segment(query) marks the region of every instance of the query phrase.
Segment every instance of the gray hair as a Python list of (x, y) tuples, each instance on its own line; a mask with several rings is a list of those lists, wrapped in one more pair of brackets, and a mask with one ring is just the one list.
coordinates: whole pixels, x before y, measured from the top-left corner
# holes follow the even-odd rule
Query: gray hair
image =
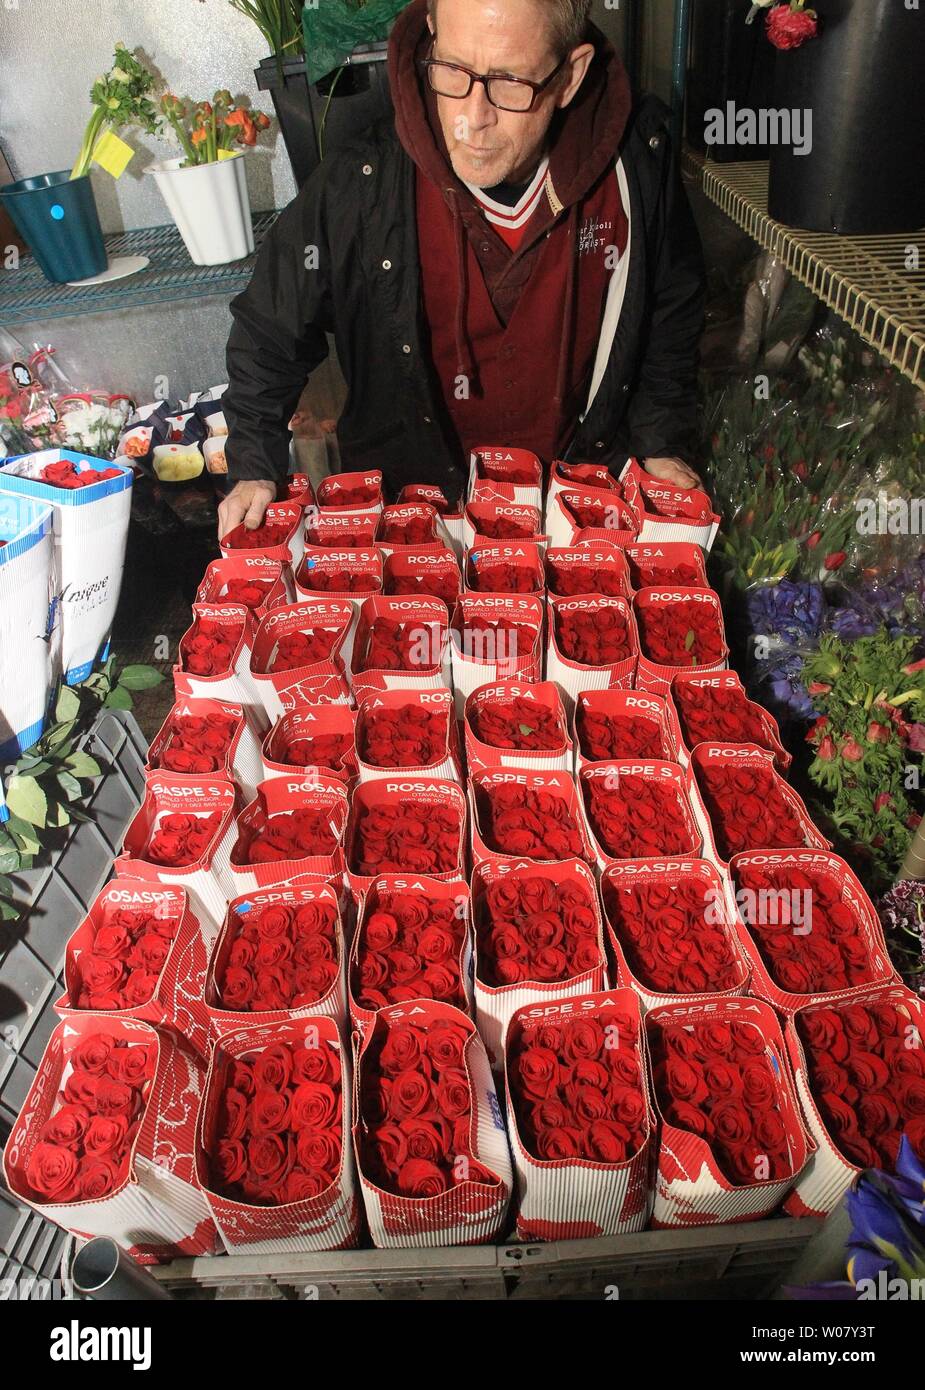
[[(585, 39), (592, 0), (533, 0), (534, 5), (543, 13), (549, 27), (553, 50), (564, 56)], [(427, 0), (427, 10), (436, 29), (436, 0)]]

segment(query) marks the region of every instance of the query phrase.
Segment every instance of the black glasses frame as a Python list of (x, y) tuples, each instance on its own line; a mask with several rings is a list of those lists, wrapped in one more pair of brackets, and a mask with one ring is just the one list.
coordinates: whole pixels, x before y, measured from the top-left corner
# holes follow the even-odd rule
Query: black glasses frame
[[(515, 114), (527, 114), (534, 109), (538, 97), (550, 84), (562, 70), (570, 57), (567, 53), (549, 75), (541, 81), (537, 82), (510, 74), (494, 73), (485, 75), (477, 73), (460, 64), (436, 59), (432, 56), (421, 60), (421, 68), (427, 70), (428, 83), (437, 95), (447, 95), (436, 91), (430, 71), (437, 66), (451, 69), (465, 74), (470, 81), (465, 92), (447, 99), (465, 100), (471, 93), (474, 83), (482, 83), (489, 102), (498, 109), (509, 111)], [(492, 99), (489, 83), (498, 80), (517, 83), (531, 90), (532, 96), (529, 106), (522, 108), (513, 108), (502, 105)]]

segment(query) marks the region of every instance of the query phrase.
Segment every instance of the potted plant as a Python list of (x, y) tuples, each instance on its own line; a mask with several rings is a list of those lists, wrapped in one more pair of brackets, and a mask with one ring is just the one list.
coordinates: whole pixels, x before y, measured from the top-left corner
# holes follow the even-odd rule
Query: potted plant
[(188, 104), (169, 92), (161, 98), (161, 107), (181, 146), (183, 156), (151, 165), (151, 171), (195, 265), (217, 265), (239, 260), (255, 250), (242, 146), (255, 146), (258, 134), (271, 124), (268, 116), (235, 104), (229, 91), (223, 89), (215, 93), (212, 100)]
[(72, 169), (42, 174), (19, 180), (0, 189), (0, 199), (49, 282), (58, 283), (84, 279), (100, 274), (107, 266), (107, 257), (90, 179), (90, 168), (94, 161), (118, 178), (133, 152), (118, 139), (118, 131), (134, 126), (154, 134), (159, 124), (155, 107), (149, 95), (155, 83), (152, 75), (124, 45), (117, 43), (110, 71), (96, 79), (89, 95), (94, 109), (87, 125), (79, 153)]

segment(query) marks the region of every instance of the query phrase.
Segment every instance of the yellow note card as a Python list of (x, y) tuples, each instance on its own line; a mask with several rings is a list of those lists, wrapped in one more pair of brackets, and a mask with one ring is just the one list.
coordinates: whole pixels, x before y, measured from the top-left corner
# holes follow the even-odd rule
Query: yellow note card
[(219, 148), (217, 152), (217, 157), (219, 161), (226, 160), (235, 157), (238, 151), (233, 149), (229, 149)]
[(117, 180), (123, 173), (134, 154), (132, 147), (111, 131), (107, 131), (97, 140), (91, 159)]

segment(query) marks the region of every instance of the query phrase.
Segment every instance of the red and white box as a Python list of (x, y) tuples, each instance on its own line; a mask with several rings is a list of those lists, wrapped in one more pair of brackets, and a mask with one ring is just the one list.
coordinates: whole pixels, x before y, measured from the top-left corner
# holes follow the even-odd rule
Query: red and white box
[(469, 888), (465, 879), (443, 881), (425, 876), (384, 875), (372, 881), (357, 903), (357, 924), (348, 965), (348, 993), (351, 1024), (361, 1035), (367, 1031), (379, 1009), (393, 1007), (421, 997), (421, 983), (431, 992), (427, 996), (472, 1014), (471, 981), (473, 955)]
[[(380, 597), (367, 599), (361, 607), (354, 645), (351, 673), (351, 686), (356, 699), (360, 700), (368, 694), (388, 690), (405, 690), (417, 688), (451, 689), (448, 646), (448, 610), (440, 600), (428, 597)], [(370, 664), (370, 643), (375, 638), (376, 624), (381, 622), (387, 631), (398, 631), (409, 640), (409, 651), (414, 660), (407, 668), (385, 668)]]
[[(784, 825), (769, 845), (767, 832), (758, 844), (742, 844), (738, 852), (777, 848), (827, 850), (833, 847), (814, 825), (803, 801), (775, 769), (773, 754), (753, 744), (728, 744), (700, 743), (691, 751), (688, 773), (699, 791), (691, 799), (703, 836), (704, 854), (725, 869), (737, 851), (727, 853), (725, 836), (735, 833), (736, 838), (747, 834), (750, 823), (747, 812), (753, 801), (760, 812), (777, 803), (792, 825), (793, 845), (774, 844), (774, 839), (791, 838), (788, 825)], [(727, 772), (753, 773), (757, 789), (746, 803), (746, 789), (741, 786), (734, 787), (735, 804), (730, 800), (725, 820), (720, 815), (710, 787), (713, 768), (720, 768)]]
[[(258, 531), (250, 531), (241, 523), (218, 541), (224, 558), (245, 553), (258, 554), (291, 566), (294, 571), (302, 557), (304, 538), (303, 513), (302, 506), (295, 502), (280, 501), (271, 503), (267, 508), (262, 526)], [(264, 532), (269, 526), (279, 531), (279, 537), (270, 543), (261, 540)]]
[[(328, 1251), (355, 1246), (360, 1232), (360, 1212), (350, 1154), (351, 1118), (351, 1078), (347, 1052), (333, 1018), (318, 1016), (244, 1027), (224, 1035), (215, 1045), (208, 1073), (196, 1136), (196, 1171), (226, 1253), (252, 1255)], [(290, 1117), (297, 1104), (300, 1119), (327, 1104), (334, 1112), (329, 1127), (310, 1129), (314, 1143), (308, 1146), (308, 1157), (325, 1150), (319, 1136), (328, 1135), (328, 1149), (334, 1148), (331, 1181), (315, 1194), (276, 1204), (256, 1204), (218, 1190), (210, 1168), (221, 1143), (239, 1146), (238, 1161), (247, 1164), (247, 1152), (241, 1139), (221, 1139), (222, 1132), (239, 1129), (247, 1135), (246, 1103), (235, 1116), (228, 1113), (222, 1097), (241, 1075), (241, 1061), (272, 1052), (275, 1060), (288, 1056), (294, 1061), (307, 1051), (324, 1058), (305, 1067), (305, 1081), (296, 1083), (294, 1069), (288, 1085), (275, 1090), (290, 1101)], [(297, 1157), (302, 1150), (298, 1142), (310, 1127), (296, 1128), (291, 1118), (285, 1133)], [(286, 1152), (280, 1134), (264, 1135), (270, 1145), (276, 1139), (281, 1153)], [(274, 1161), (272, 1151), (260, 1153), (262, 1165)], [(314, 1088), (310, 1096), (300, 1097), (305, 1086)], [(325, 1081), (308, 1080), (318, 1072)], [(257, 1144), (252, 1130), (250, 1145)]]
[[(354, 620), (354, 606), (342, 600), (321, 598), (279, 607), (272, 611), (260, 622), (255, 635), (250, 667), (251, 679), (271, 723), (285, 712), (284, 692), (296, 689), (298, 701), (312, 703), (313, 692), (339, 691), (344, 704), (350, 700), (346, 672), (349, 661), (349, 640)], [(281, 640), (294, 638), (298, 634), (321, 637), (326, 654), (300, 667), (272, 670), (278, 660)]]
[[(742, 947), (749, 960), (752, 974), (750, 990), (786, 1015), (810, 1003), (837, 1002), (899, 979), (890, 959), (878, 913), (855, 874), (842, 858), (825, 850), (746, 851), (733, 857), (730, 867), (738, 911), (737, 928)], [(849, 964), (859, 978), (856, 984), (826, 989), (818, 977), (825, 975), (828, 956), (840, 966)], [(805, 989), (786, 988), (805, 981)], [(777, 951), (777, 942), (793, 950)]]
[(289, 780), (306, 780), (314, 772), (348, 784), (357, 773), (355, 734), (356, 712), (344, 704), (327, 704), (315, 706), (302, 705), (279, 718), (264, 739), (262, 747), (262, 780), (285, 777)]
[[(641, 1231), (647, 1223), (650, 1203), (649, 1172), (656, 1146), (656, 1124), (647, 1082), (647, 1055), (639, 999), (629, 990), (620, 988), (518, 1009), (509, 1024), (505, 1044), (505, 1085), (516, 1179), (517, 1231), (522, 1240), (568, 1240)], [(561, 1109), (558, 1094), (572, 1089), (564, 1078), (555, 1084), (554, 1065), (561, 1079), (571, 1074), (570, 1060), (601, 1068), (601, 1086), (587, 1085), (581, 1104), (601, 1112), (597, 1125), (589, 1120), (589, 1137), (597, 1134), (603, 1148), (632, 1148), (624, 1159), (604, 1161), (587, 1148), (588, 1156), (541, 1158), (529, 1129), (529, 1113), (545, 1106), (538, 1093), (552, 1087), (546, 1103)], [(522, 1095), (517, 1063), (523, 1053), (538, 1071), (537, 1095)], [(620, 1091), (617, 1105), (603, 1087), (604, 1080)], [(582, 1049), (577, 1057), (566, 1050), (572, 1036)], [(622, 1113), (632, 1121), (632, 1128), (619, 1120)], [(630, 1133), (630, 1146), (622, 1140), (622, 1130)]]
[[(216, 1232), (207, 1203), (196, 1179), (194, 1164), (195, 1124), (205, 1080), (205, 1066), (194, 1053), (145, 1022), (86, 1012), (60, 1021), (52, 1032), (23, 1105), (4, 1150), (2, 1174), (12, 1195), (78, 1237), (109, 1236), (141, 1263), (157, 1263), (177, 1256), (211, 1254), (216, 1248)], [(52, 1201), (36, 1192), (29, 1179), (30, 1159), (38, 1167), (42, 1128), (59, 1112), (61, 1096), (75, 1072), (74, 1059), (82, 1045), (93, 1039), (105, 1039), (97, 1047), (122, 1050), (143, 1047), (150, 1050), (146, 1066), (149, 1073), (138, 1127), (132, 1139), (127, 1170), (114, 1188), (101, 1197)]]
[[(610, 948), (616, 964), (616, 983), (634, 989), (648, 1010), (685, 997), (707, 995), (712, 998), (745, 994), (749, 980), (749, 965), (736, 930), (736, 920), (731, 883), (710, 861), (701, 858), (666, 858), (632, 859), (609, 865), (601, 877), (601, 892)], [(653, 943), (636, 938), (640, 897), (652, 896), (651, 915), (658, 917), (669, 955), (664, 967), (678, 970), (669, 987), (658, 988), (653, 978), (659, 963), (653, 954)], [(720, 987), (699, 976), (706, 973), (705, 966), (724, 981)]]
[(315, 505), (315, 491), (308, 474), (299, 472), (287, 475), (285, 500), (297, 503), (304, 510)]
[[(467, 768), (471, 772), (502, 767), (528, 769), (571, 771), (573, 754), (566, 718), (558, 688), (551, 682), (520, 683), (506, 682), (478, 687), (466, 700), (464, 724)], [(512, 742), (490, 742), (482, 735), (493, 711), (515, 720), (515, 733), (519, 736)], [(549, 730), (548, 747), (519, 746), (527, 743), (540, 723)]]
[[(256, 629), (253, 614), (242, 605), (193, 603), (192, 608), (193, 622), (180, 639), (177, 664), (172, 668), (176, 698), (210, 698), (238, 704), (250, 711), (255, 711), (258, 722), (265, 719), (257, 690), (250, 676), (251, 655)], [(229, 660), (209, 661), (217, 646), (214, 634), (219, 631), (227, 637), (218, 646), (230, 648)], [(198, 673), (187, 668), (191, 656), (205, 656), (206, 671)], [(194, 653), (193, 648), (207, 643), (210, 649), (207, 653)]]
[[(263, 774), (259, 741), (240, 704), (205, 698), (181, 698), (176, 701), (164, 723), (150, 743), (145, 771), (159, 770), (171, 773), (188, 769), (168, 766), (184, 749), (178, 745), (193, 743), (200, 751), (194, 756), (212, 764), (211, 768), (189, 768), (235, 781), (246, 797), (251, 797)], [(232, 724), (230, 739), (225, 740), (225, 731)]]
[(639, 541), (687, 542), (699, 545), (706, 551), (710, 551), (721, 519), (714, 511), (709, 495), (702, 490), (678, 488), (648, 473), (634, 460), (630, 460), (621, 475), (624, 496), (639, 518)]
[[(824, 1010), (827, 1016), (839, 1015), (848, 1008), (856, 1018), (859, 1010), (890, 1008), (900, 1017), (903, 1040), (908, 1039), (913, 1056), (921, 1057), (921, 1040), (925, 1035), (925, 1005), (919, 997), (899, 982), (870, 990), (849, 999), (804, 1004), (785, 1021), (784, 1036), (802, 1114), (815, 1149), (783, 1205), (792, 1216), (825, 1216), (837, 1206), (843, 1195), (854, 1183), (862, 1168), (847, 1157), (829, 1130), (814, 1092), (814, 1084), (801, 1031), (802, 1024), (815, 1013)], [(858, 1045), (862, 1051), (866, 1045), (861, 1041)], [(902, 1121), (913, 1117), (900, 1115)], [(836, 1064), (841, 1070), (846, 1065)]]
[(470, 452), (470, 471), (467, 498), (469, 502), (498, 499), (534, 507), (539, 509), (542, 505), (543, 468), (538, 456), (527, 449), (481, 444)]
[(451, 548), (451, 538), (437, 510), (431, 504), (420, 502), (390, 505), (384, 508), (380, 518), (376, 544), (384, 557), (394, 553), (404, 553), (416, 551), (437, 551)]
[[(632, 688), (639, 656), (639, 641), (631, 605), (626, 598), (589, 595), (572, 598), (549, 598), (546, 664), (546, 679), (557, 683), (570, 711), (580, 691), (596, 689)], [(626, 654), (612, 662), (593, 665), (584, 663), (566, 654), (563, 644), (563, 629), (584, 624), (592, 635), (614, 628), (622, 632), (623, 640), (619, 645)]]
[(547, 590), (551, 597), (568, 598), (589, 594), (631, 598), (632, 592), (625, 552), (618, 546), (610, 542), (599, 542), (592, 545), (548, 548), (545, 557), (545, 570)]
[(670, 704), (680, 761), (685, 764), (690, 761), (690, 750), (700, 742), (725, 743), (747, 742), (756, 744), (772, 753), (779, 769), (785, 773), (793, 760), (781, 743), (777, 721), (761, 706), (748, 698), (738, 674), (732, 670), (716, 673), (681, 672), (672, 680)]
[[(696, 812), (691, 803), (692, 779), (675, 763), (657, 760), (621, 759), (583, 765), (577, 779), (586, 836), (593, 847), (594, 860), (601, 871), (626, 858), (698, 856), (702, 846), (702, 833)], [(601, 812), (594, 809), (597, 801), (607, 808), (614, 824), (638, 826), (638, 832), (626, 855), (614, 853), (602, 839)], [(647, 818), (642, 819), (644, 804)], [(647, 855), (650, 842), (652, 853)]]
[[(473, 864), (477, 865), (487, 859), (519, 860), (526, 857), (536, 863), (557, 862), (574, 857), (582, 858), (590, 864), (594, 857), (593, 843), (588, 836), (574, 779), (569, 772), (498, 768), (469, 773), (469, 794)], [(565, 847), (562, 852), (534, 856), (523, 851), (503, 851), (491, 845), (490, 805), (499, 794), (505, 809), (518, 810), (520, 803), (539, 806), (539, 810), (533, 813), (544, 823), (556, 822), (566, 828), (572, 848)]]
[(474, 501), (467, 504), (463, 517), (463, 539), (466, 549), (503, 544), (515, 544), (531, 541), (541, 545), (545, 543), (542, 527), (541, 513), (538, 507), (495, 500), (491, 501)]
[(572, 547), (586, 542), (593, 545), (608, 543), (624, 547), (636, 541), (638, 534), (637, 515), (618, 494), (609, 489), (585, 486), (559, 491), (547, 501), (545, 528), (551, 547)]
[[(211, 1043), (239, 1028), (322, 1015), (343, 1024), (347, 1014), (345, 939), (337, 892), (328, 884), (299, 875), (287, 883), (250, 891), (231, 900), (221, 929), (210, 951), (202, 994)], [(269, 962), (278, 954), (289, 960), (302, 942), (312, 941), (311, 950), (304, 950), (306, 968), (313, 976), (305, 981), (310, 1001), (302, 1005), (277, 1009), (252, 1007), (255, 995), (248, 996), (248, 981), (236, 976), (233, 986), (235, 1007), (227, 1007), (223, 994), (228, 970), (244, 971), (253, 975), (255, 989), (260, 986), (256, 976), (258, 956), (250, 957), (249, 932), (256, 930)], [(309, 918), (304, 932), (300, 927), (300, 914)], [(259, 996), (257, 1002), (272, 1002)]]
[(323, 598), (349, 602), (357, 611), (364, 598), (382, 592), (382, 560), (378, 549), (338, 549), (334, 547), (307, 545), (301, 562), (295, 574), (296, 598), (301, 602)]
[(330, 547), (341, 551), (356, 549), (368, 550), (374, 547), (380, 512), (375, 509), (335, 509), (330, 507), (320, 508), (307, 508), (306, 516), (305, 541), (307, 545), (324, 548)]
[[(472, 1020), (460, 1011), (428, 998), (378, 1012), (359, 1049), (356, 1066), (353, 1142), (366, 1214), (373, 1242), (379, 1248), (425, 1248), (486, 1243), (495, 1239), (502, 1231), (513, 1185), (513, 1173), (503, 1117), (484, 1046)], [(381, 1123), (372, 1100), (384, 1079), (381, 1052), (393, 1031), (407, 1026), (422, 1033), (426, 1057), (427, 1036), (433, 1029), (450, 1029), (464, 1039), (459, 1067), (468, 1085), (468, 1107), (454, 1117), (452, 1181), (433, 1195), (404, 1195), (386, 1189), (379, 1180), (383, 1175), (376, 1166), (375, 1132)], [(419, 1072), (423, 1080), (433, 1086), (421, 1060), (406, 1071)], [(465, 1093), (459, 1081), (460, 1102)]]
[(371, 469), (361, 472), (346, 472), (328, 476), (321, 480), (317, 489), (317, 504), (320, 509), (353, 510), (357, 513), (374, 510), (381, 513), (383, 508), (382, 475), (380, 470)]
[(454, 552), (450, 547), (431, 551), (410, 548), (391, 551), (383, 561), (383, 592), (390, 596), (434, 597), (447, 605), (448, 612), (452, 611), (461, 588), (459, 565)]
[[(224, 916), (230, 856), (236, 833), (234, 820), (236, 800), (235, 786), (225, 779), (206, 775), (151, 772), (145, 776), (145, 792), (142, 804), (126, 830), (122, 852), (114, 863), (119, 877), (131, 877), (182, 887), (188, 892), (190, 910), (204, 928), (217, 928)], [(190, 863), (181, 865), (163, 863), (148, 857), (152, 840), (167, 830), (172, 834), (178, 817), (199, 820), (213, 818), (210, 836), (202, 852)]]
[[(310, 874), (323, 881), (333, 881), (343, 872), (343, 842), (348, 806), (347, 788), (343, 782), (317, 774), (303, 779), (272, 778), (259, 784), (256, 798), (245, 807), (236, 821), (237, 837), (231, 849), (226, 879), (229, 889), (228, 898), (291, 880), (295, 875)], [(252, 859), (254, 841), (264, 840), (268, 832), (272, 835), (274, 817), (284, 817), (287, 831), (292, 825), (289, 817), (300, 811), (315, 817), (328, 847), (325, 851), (261, 860)]]
[(399, 503), (426, 502), (437, 510), (449, 535), (451, 545), (457, 556), (461, 553), (463, 538), (462, 534), (463, 522), (462, 511), (458, 505), (451, 505), (441, 488), (427, 484), (409, 484), (402, 488), (397, 499)]
[(461, 595), (454, 612), (450, 634), (453, 688), (455, 693), (457, 718), (463, 717), (466, 698), (477, 688), (487, 683), (510, 681), (531, 682), (542, 679), (542, 642), (544, 606), (539, 597), (514, 595), (487, 595), (467, 593)]
[(541, 551), (535, 543), (526, 541), (503, 545), (492, 544), (464, 552), (463, 573), (464, 585), (468, 592), (487, 593), (544, 594), (545, 583)]
[[(422, 873), (443, 882), (466, 878), (466, 797), (457, 781), (399, 776), (358, 783), (351, 799), (349, 820), (345, 838), (346, 869), (350, 889), (356, 897), (368, 890), (373, 880), (385, 874), (413, 875)], [(362, 858), (367, 817), (377, 822), (375, 839), (383, 842), (384, 850), (374, 861)], [(434, 863), (447, 864), (445, 868), (434, 867)], [(389, 822), (395, 822), (395, 829), (389, 829)], [(441, 834), (446, 842), (439, 844)]]
[(588, 487), (610, 491), (618, 498), (622, 498), (622, 486), (604, 465), (569, 463), (563, 460), (554, 460), (551, 466), (546, 495), (547, 515), (559, 493)]
[[(713, 589), (688, 586), (681, 588), (655, 588), (639, 590), (633, 600), (639, 635), (640, 652), (636, 675), (636, 688), (665, 696), (670, 692), (672, 681), (679, 672), (695, 669), (699, 672), (723, 670), (727, 665), (729, 650), (726, 641), (722, 610), (718, 594)], [(678, 611), (682, 621), (689, 623), (685, 642), (691, 654), (690, 660), (662, 661), (652, 654), (651, 624), (663, 620), (658, 616), (649, 617), (655, 610), (683, 604)], [(717, 652), (715, 658), (705, 660), (698, 656), (696, 623), (702, 624), (706, 642)]]
[[(655, 1112), (661, 1118), (652, 1224), (656, 1228), (710, 1225), (755, 1220), (772, 1212), (797, 1179), (812, 1150), (812, 1141), (804, 1127), (793, 1085), (780, 1023), (770, 1005), (750, 997), (727, 997), (674, 1003), (650, 1011), (645, 1018), (653, 1068)], [(695, 1038), (699, 1029), (714, 1027), (728, 1029), (732, 1025), (746, 1025), (756, 1058), (763, 1058), (776, 1083), (771, 1095), (787, 1152), (789, 1172), (782, 1176), (770, 1175), (747, 1184), (736, 1184), (721, 1170), (710, 1144), (688, 1128), (681, 1128), (666, 1118), (659, 1091), (661, 1056), (659, 1036), (664, 1028), (679, 1026)]]
[(667, 701), (660, 696), (639, 694), (633, 691), (612, 689), (583, 691), (578, 694), (573, 712), (572, 739), (575, 752), (575, 773), (589, 763), (624, 759), (641, 760), (652, 758), (662, 761), (676, 762), (678, 756)]
[(663, 543), (637, 543), (627, 546), (625, 553), (633, 589), (653, 587), (709, 587), (703, 550), (700, 545), (688, 542), (668, 541)]
[[(356, 717), (356, 746), (359, 778), (361, 782), (397, 778), (434, 778), (461, 781), (462, 763), (452, 694), (446, 689), (408, 690), (369, 693), (359, 701)], [(410, 748), (420, 740), (426, 716), (427, 722), (427, 740), (434, 755), (427, 763), (398, 762), (385, 765), (372, 759), (372, 751), (384, 737), (389, 741), (389, 730), (394, 736), (391, 740), (396, 757), (400, 755), (402, 746)], [(439, 743), (432, 736), (438, 728), (440, 733)]]
[[(555, 1001), (607, 989), (608, 981), (603, 924), (595, 880), (587, 865), (576, 857), (545, 864), (529, 860), (494, 857), (475, 865), (471, 881), (471, 909), (475, 940), (474, 989), (476, 1019), (492, 1065), (502, 1066), (505, 1034), (510, 1019), (522, 1007), (551, 1005)], [(568, 946), (564, 968), (558, 959), (537, 958), (539, 946), (525, 956), (519, 969), (498, 968), (503, 958), (499, 943), (491, 938), (507, 925), (522, 937), (521, 927), (528, 926), (534, 902), (560, 919), (561, 938), (554, 924), (551, 939)], [(577, 909), (586, 932), (573, 928), (571, 916)], [(503, 977), (508, 973), (523, 977), (506, 982)]]
[[(98, 894), (86, 916), (65, 945), (64, 993), (54, 1006), (61, 1018), (93, 1011), (114, 1018), (134, 1018), (154, 1024), (189, 1042), (204, 1058), (208, 1051), (208, 1021), (202, 1001), (206, 966), (216, 929), (209, 924), (201, 925), (190, 910), (187, 895), (182, 888), (159, 887), (141, 879), (116, 878)], [(123, 989), (134, 986), (136, 992), (148, 997), (124, 1007), (110, 1008), (99, 1002), (110, 993), (124, 1000)], [(105, 987), (90, 994), (95, 1003), (81, 1005), (81, 997), (95, 983)], [(105, 940), (99, 943), (105, 954), (97, 955), (94, 949), (101, 929)], [(131, 966), (124, 962), (129, 952), (142, 963)]]
[(196, 602), (208, 604), (242, 604), (252, 611), (257, 621), (275, 606), (292, 602), (295, 598), (295, 588), (290, 566), (262, 554), (239, 551), (232, 555), (209, 563), (196, 595)]

